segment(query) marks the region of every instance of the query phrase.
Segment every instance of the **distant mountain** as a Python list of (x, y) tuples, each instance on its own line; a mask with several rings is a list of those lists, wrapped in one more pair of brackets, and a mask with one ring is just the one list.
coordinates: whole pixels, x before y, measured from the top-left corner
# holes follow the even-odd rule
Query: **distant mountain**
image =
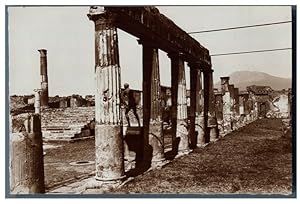
[[(230, 77), (229, 83), (232, 84), (240, 90), (246, 90), (246, 87), (252, 85), (270, 86), (273, 90), (279, 90), (291, 88), (292, 85), (291, 78), (286, 78), (276, 77), (263, 72), (249, 71), (237, 71), (228, 76)], [(220, 79), (218, 82), (214, 84), (214, 88), (216, 88), (220, 89)]]

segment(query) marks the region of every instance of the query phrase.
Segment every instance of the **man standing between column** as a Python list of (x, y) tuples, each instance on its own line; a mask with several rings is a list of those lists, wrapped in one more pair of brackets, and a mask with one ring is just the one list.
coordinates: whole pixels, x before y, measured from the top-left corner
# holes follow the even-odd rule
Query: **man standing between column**
[(125, 115), (128, 123), (128, 127), (130, 127), (130, 119), (128, 114), (131, 108), (135, 116), (138, 123), (139, 128), (140, 127), (140, 123), (138, 115), (136, 109), (137, 104), (136, 103), (135, 99), (133, 95), (133, 91), (129, 88), (129, 84), (127, 83), (125, 83), (124, 86), (124, 91), (123, 91), (121, 96), (122, 98), (122, 102), (125, 107)]

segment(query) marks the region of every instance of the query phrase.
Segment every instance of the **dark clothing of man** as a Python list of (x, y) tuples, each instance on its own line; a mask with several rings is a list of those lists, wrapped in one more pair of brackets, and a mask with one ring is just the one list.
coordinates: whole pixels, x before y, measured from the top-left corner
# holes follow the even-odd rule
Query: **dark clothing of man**
[(125, 114), (128, 124), (129, 128), (130, 126), (130, 121), (128, 113), (132, 109), (133, 112), (135, 116), (137, 121), (138, 121), (138, 126), (140, 126), (140, 123), (138, 115), (136, 109), (137, 104), (136, 103), (133, 93), (133, 91), (128, 88), (127, 88), (122, 92), (121, 99), (122, 97), (122, 102), (125, 106)]

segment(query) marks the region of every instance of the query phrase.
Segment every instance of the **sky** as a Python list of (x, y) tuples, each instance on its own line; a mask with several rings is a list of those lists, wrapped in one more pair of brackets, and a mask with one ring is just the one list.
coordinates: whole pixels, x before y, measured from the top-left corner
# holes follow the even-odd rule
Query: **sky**
[[(19, 95), (32, 94), (33, 90), (40, 87), (40, 56), (37, 50), (43, 48), (48, 50), (48, 68), (49, 92), (50, 96), (58, 95), (62, 96), (74, 94), (95, 94), (94, 71), (94, 25), (87, 17), (89, 6), (73, 7), (65, 7), (8, 7), (9, 58), (9, 85), (10, 95), (15, 94)], [(291, 20), (291, 6), (159, 6), (158, 9), (184, 30), (188, 32), (257, 24), (270, 23)], [(226, 31), (197, 34), (192, 35), (200, 44), (206, 47), (212, 54), (291, 47), (291, 23), (285, 24)], [(218, 81), (221, 76), (227, 76), (238, 70), (261, 71), (278, 77), (291, 78), (292, 69), (291, 62), (291, 50), (283, 51), (212, 57), (212, 63), (214, 71), (214, 82)], [(138, 43), (136, 37), (118, 29), (121, 73), (121, 84), (128, 82), (133, 89), (142, 89), (142, 47)], [(170, 60), (164, 52), (160, 50), (159, 54), (160, 72), (162, 85), (170, 86), (171, 81), (170, 66)], [(189, 67), (186, 65), (186, 72), (187, 84), (189, 89)]]

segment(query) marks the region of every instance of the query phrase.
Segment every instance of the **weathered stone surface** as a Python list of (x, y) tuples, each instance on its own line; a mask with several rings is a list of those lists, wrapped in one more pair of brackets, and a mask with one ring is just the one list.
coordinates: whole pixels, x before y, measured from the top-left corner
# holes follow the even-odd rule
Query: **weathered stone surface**
[[(10, 163), (10, 190), (12, 194), (26, 194), (43, 193), (45, 192), (44, 179), (44, 168), (43, 159), (42, 138), (40, 116), (37, 114), (28, 114), (27, 117), (24, 117), (22, 128), (17, 132), (13, 131), (10, 135), (10, 155), (9, 159)], [(15, 120), (13, 124), (15, 130), (16, 128)]]
[(153, 150), (152, 155), (152, 162), (156, 162), (165, 160), (164, 155), (164, 145), (163, 134), (162, 127), (163, 129), (162, 122), (157, 121), (159, 122), (153, 121), (155, 122), (150, 122), (149, 127), (149, 145), (152, 146)]
[(218, 138), (218, 132), (217, 125), (211, 125), (210, 127), (209, 125), (210, 131), (210, 140), (213, 141), (217, 140)]
[(40, 100), (41, 89), (35, 89), (37, 90), (33, 90), (35, 91), (35, 95), (34, 102), (35, 112), (36, 114), (40, 114), (41, 98)]
[(115, 180), (120, 179), (124, 177), (124, 163), (123, 158), (124, 158), (122, 130), (121, 130), (120, 126), (116, 125), (115, 126), (109, 125), (96, 125), (95, 129), (96, 163), (96, 180)]
[(196, 117), (196, 126), (195, 130), (196, 128), (197, 138), (197, 146), (201, 146), (205, 144), (206, 143), (205, 140), (205, 129), (204, 116), (202, 113), (200, 116)]
[(194, 39), (181, 29), (173, 22), (165, 16), (159, 12), (158, 8), (146, 6), (148, 7), (104, 7), (104, 11), (98, 12), (98, 15), (109, 16), (115, 16), (116, 20), (117, 26), (125, 31), (130, 33), (135, 36), (141, 39), (145, 38), (150, 39), (153, 44), (159, 45), (158, 48), (163, 50), (168, 53), (175, 52), (173, 51), (183, 53), (186, 61), (192, 61), (199, 62), (203, 64), (203, 68), (210, 68), (211, 63), (210, 60), (209, 51), (201, 45)]
[[(174, 125), (172, 121), (172, 125), (174, 129), (176, 124), (176, 129), (173, 131), (176, 131), (175, 135), (180, 138), (178, 147), (178, 151), (185, 151), (189, 149), (189, 142), (187, 124), (188, 117), (187, 114), (187, 105), (186, 84), (185, 73), (184, 62), (182, 59), (180, 54), (178, 55), (170, 55), (172, 63), (171, 64), (171, 69), (173, 69), (172, 78), (173, 83), (172, 86), (172, 99), (173, 99), (172, 103), (173, 109), (177, 112), (173, 116), (173, 120), (175, 119), (175, 115), (176, 115), (176, 122)], [(177, 75), (178, 76), (173, 76), (173, 73)], [(174, 105), (175, 107), (176, 105), (176, 111), (175, 109)], [(173, 105), (173, 101), (175, 102)], [(174, 81), (177, 80), (177, 82)], [(176, 99), (174, 98), (177, 97)]]
[(115, 20), (114, 16), (101, 15), (102, 11), (97, 9), (97, 7), (91, 7), (90, 13), (88, 15), (89, 19), (93, 21), (95, 26), (95, 67), (96, 83), (95, 106), (95, 132), (96, 154), (96, 180), (118, 180), (124, 178), (124, 158), (122, 128), (122, 123), (120, 103), (120, 82), (121, 84), (118, 41), (117, 29), (115, 25)]
[(231, 124), (232, 116), (232, 101), (230, 96), (230, 92), (225, 92), (223, 96), (223, 120), (224, 130), (227, 132), (232, 130)]

